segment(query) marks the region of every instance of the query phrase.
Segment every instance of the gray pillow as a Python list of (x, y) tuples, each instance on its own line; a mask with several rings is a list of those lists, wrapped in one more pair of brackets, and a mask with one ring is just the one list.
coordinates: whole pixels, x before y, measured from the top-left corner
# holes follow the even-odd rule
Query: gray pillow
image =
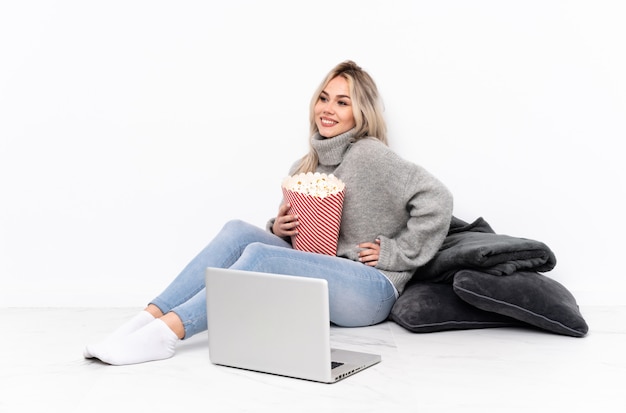
[(581, 313), (574, 297), (562, 284), (537, 272), (517, 272), (504, 276), (496, 276), (473, 270), (461, 270), (454, 276), (453, 287), (455, 294), (469, 304), (483, 310), (507, 316), (547, 331), (559, 334), (575, 337), (584, 337), (588, 331), (588, 326)]
[(520, 325), (521, 323), (514, 319), (491, 312), (486, 312), (466, 303), (456, 295), (451, 284), (421, 283), (414, 283), (407, 286), (394, 305), (390, 314), (390, 319), (412, 332), (419, 333), (427, 333), (451, 330), (476, 329)]

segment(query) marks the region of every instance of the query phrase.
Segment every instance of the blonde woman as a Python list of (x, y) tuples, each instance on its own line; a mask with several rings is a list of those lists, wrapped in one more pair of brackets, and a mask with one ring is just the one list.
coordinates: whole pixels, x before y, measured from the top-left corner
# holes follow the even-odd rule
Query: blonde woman
[(162, 293), (149, 302), (146, 308), (99, 343), (87, 345), (83, 353), (86, 358), (96, 358), (111, 365), (124, 365), (164, 359), (174, 356), (177, 343), (207, 329), (205, 282), (205, 269), (210, 266), (243, 270), (323, 278), (328, 280), (331, 322), (339, 326), (352, 327), (372, 325), (386, 320), (395, 301), (416, 269), (431, 259), (440, 247), (448, 231), (452, 213), (452, 196), (445, 186), (421, 167), (398, 156), (387, 145), (387, 131), (380, 97), (375, 83), (368, 73), (352, 61), (344, 61), (331, 70), (314, 93), (310, 106), (310, 152), (291, 166), (289, 174), (304, 172), (332, 173), (345, 183), (345, 194), (336, 256), (299, 251), (292, 247), (290, 238), (298, 233), (299, 217), (291, 213), (288, 203), (281, 204), (276, 217), (268, 221), (266, 228), (260, 228), (238, 220), (228, 222), (218, 234), (182, 271)]

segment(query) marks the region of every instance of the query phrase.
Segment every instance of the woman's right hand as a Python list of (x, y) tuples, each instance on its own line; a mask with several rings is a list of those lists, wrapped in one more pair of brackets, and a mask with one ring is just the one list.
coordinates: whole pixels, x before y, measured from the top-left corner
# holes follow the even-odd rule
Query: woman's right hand
[(294, 236), (298, 234), (297, 228), (299, 224), (297, 215), (292, 215), (288, 213), (290, 209), (290, 204), (284, 202), (280, 207), (276, 218), (273, 225), (272, 230), (274, 234), (282, 238)]

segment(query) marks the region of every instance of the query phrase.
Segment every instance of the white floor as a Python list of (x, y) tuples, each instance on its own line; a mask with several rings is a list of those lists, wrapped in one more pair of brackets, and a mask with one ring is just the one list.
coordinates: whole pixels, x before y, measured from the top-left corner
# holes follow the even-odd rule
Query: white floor
[(0, 346), (0, 413), (37, 412), (210, 412), (412, 412), (626, 412), (626, 307), (593, 307), (580, 308), (591, 329), (586, 338), (573, 338), (527, 329), (508, 328), (422, 334), (414, 334), (391, 322), (362, 329), (333, 329), (331, 335), (332, 346), (383, 354), (381, 363), (335, 384), (323, 384), (212, 365), (209, 361), (206, 332), (180, 343), (175, 356), (167, 360), (130, 366), (116, 367), (81, 358), (84, 344), (105, 335), (138, 310), (133, 308), (115, 309), (0, 309), (0, 325), (3, 331)]

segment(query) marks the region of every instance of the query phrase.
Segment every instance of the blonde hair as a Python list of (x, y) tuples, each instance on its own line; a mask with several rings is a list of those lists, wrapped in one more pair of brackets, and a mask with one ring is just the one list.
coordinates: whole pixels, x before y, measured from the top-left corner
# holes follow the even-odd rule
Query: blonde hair
[[(330, 81), (337, 77), (341, 76), (347, 80), (352, 104), (353, 115), (356, 125), (354, 131), (354, 140), (370, 137), (380, 140), (387, 146), (387, 129), (383, 114), (383, 107), (376, 84), (367, 72), (352, 61), (348, 60), (339, 64), (332, 69), (318, 87), (313, 96), (310, 103), (310, 137), (318, 132), (314, 110), (319, 97)], [(310, 144), (309, 153), (300, 160), (296, 173), (315, 171), (319, 160), (316, 152)]]

